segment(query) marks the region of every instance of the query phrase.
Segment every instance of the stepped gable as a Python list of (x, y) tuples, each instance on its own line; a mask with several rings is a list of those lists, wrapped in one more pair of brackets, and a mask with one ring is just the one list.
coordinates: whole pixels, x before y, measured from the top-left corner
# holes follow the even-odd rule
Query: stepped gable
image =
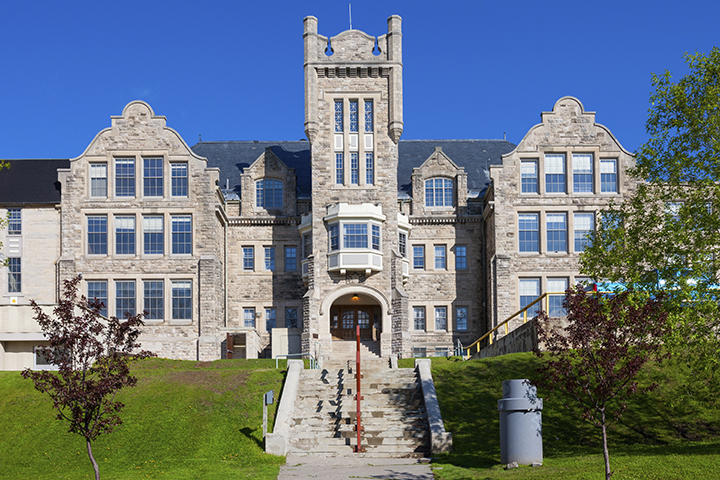
[(10, 165), (9, 169), (3, 169), (0, 173), (0, 203), (7, 206), (18, 205), (28, 205), (59, 204), (61, 199), (60, 188), (57, 170), (61, 168), (69, 168), (70, 162), (66, 159), (24, 159), (20, 160), (6, 160)]
[[(401, 193), (412, 194), (411, 181), (412, 169), (421, 165), (434, 151), (437, 146), (456, 164), (464, 169), (468, 176), (468, 191), (480, 193), (490, 183), (489, 166), (501, 164), (501, 156), (515, 149), (516, 145), (505, 140), (471, 140), (399, 140), (398, 188)], [(298, 191), (302, 194), (311, 194), (311, 183), (310, 144), (306, 141), (218, 141), (216, 142), (199, 142), (191, 148), (195, 153), (208, 159), (208, 166), (220, 168), (220, 186), (224, 188), (228, 179), (230, 188), (240, 196), (240, 176), (268, 147), (272, 148), (273, 153), (285, 163), (287, 167), (295, 169)]]

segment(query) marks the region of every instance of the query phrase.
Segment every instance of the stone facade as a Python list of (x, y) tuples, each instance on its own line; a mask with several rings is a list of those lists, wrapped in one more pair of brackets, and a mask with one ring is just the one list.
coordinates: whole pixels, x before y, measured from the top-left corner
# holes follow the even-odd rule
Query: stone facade
[(56, 172), (63, 195), (54, 205), (24, 205), (22, 238), (0, 234), (6, 253), (21, 247), (23, 287), (19, 294), (10, 294), (5, 270), (0, 281), (0, 370), (33, 366), (33, 347), (43, 342), (27, 303), (32, 297), (51, 307), (64, 280), (82, 274), (84, 294), (102, 297), (110, 315), (149, 310), (140, 342), (161, 356), (182, 359), (252, 358), (303, 353), (333, 357), (337, 342), (354, 338), (354, 326), (361, 325), (363, 338), (377, 342), (381, 356), (430, 356), (451, 354), (458, 343), (467, 345), (519, 309), (529, 284), (536, 285), (538, 295), (563, 280), (570, 284), (578, 280), (578, 251), (574, 237), (581, 222), (597, 222), (598, 210), (632, 192), (633, 184), (624, 172), (633, 163), (630, 155), (576, 98), (562, 97), (517, 146), (501, 140), (403, 141), (401, 17), (391, 16), (387, 33), (376, 38), (354, 29), (329, 38), (319, 34), (316, 17), (305, 18), (305, 131), (309, 142), (282, 142), (278, 145), (255, 142), (202, 142), (192, 148), (142, 101), (131, 102), (92, 141), (84, 153)]

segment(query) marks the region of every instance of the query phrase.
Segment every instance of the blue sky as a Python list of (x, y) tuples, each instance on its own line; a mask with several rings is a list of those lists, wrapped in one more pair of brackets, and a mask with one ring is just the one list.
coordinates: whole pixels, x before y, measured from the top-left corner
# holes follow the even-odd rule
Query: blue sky
[[(303, 57), (303, 19), (307, 14), (318, 17), (320, 33), (329, 37), (349, 28), (347, 1), (134, 1), (4, 1), (0, 27), (0, 158), (71, 158), (80, 155), (98, 131), (110, 125), (110, 115), (119, 115), (128, 101), (143, 99), (193, 146), (201, 133), (203, 140), (296, 140), (304, 138)], [(688, 72), (682, 56), (685, 52), (707, 52), (720, 42), (720, 2), (616, 1), (384, 1), (355, 1), (352, 6), (353, 27), (375, 36), (387, 33), (386, 17), (398, 13), (403, 19), (404, 101), (405, 139), (502, 138), (504, 133), (515, 143), (564, 95), (578, 96), (587, 110), (597, 111), (597, 121), (609, 127), (626, 149), (633, 151), (646, 139), (644, 124), (651, 90), (651, 73), (670, 70), (676, 78)]]

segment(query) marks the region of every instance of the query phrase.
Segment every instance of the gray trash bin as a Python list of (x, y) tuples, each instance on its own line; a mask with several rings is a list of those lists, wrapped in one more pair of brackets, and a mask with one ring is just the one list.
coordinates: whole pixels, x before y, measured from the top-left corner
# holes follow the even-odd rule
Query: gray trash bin
[(497, 401), (500, 419), (500, 434), (501, 464), (515, 463), (529, 465), (543, 462), (542, 445), (542, 425), (541, 421), (542, 399), (537, 398), (537, 389), (525, 379), (503, 380), (503, 399)]

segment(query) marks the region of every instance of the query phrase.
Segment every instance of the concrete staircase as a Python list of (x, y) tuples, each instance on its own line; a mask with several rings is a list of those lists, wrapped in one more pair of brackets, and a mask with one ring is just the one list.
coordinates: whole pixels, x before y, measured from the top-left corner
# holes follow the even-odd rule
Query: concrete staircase
[(356, 424), (356, 379), (354, 373), (355, 363), (347, 361), (326, 362), (322, 370), (302, 370), (293, 417), (288, 437), (288, 454), (316, 454), (328, 456), (360, 455), (378, 457), (421, 457), (430, 455), (430, 437), (423, 397), (415, 369), (389, 369), (386, 359), (362, 360), (362, 387), (361, 419), (364, 430), (361, 436), (361, 443), (367, 452), (363, 454), (354, 454), (354, 447), (357, 443)]
[[(333, 361), (341, 361), (350, 360), (354, 363), (356, 359), (356, 341), (351, 341), (335, 340), (332, 344), (332, 357)], [(370, 360), (374, 361), (380, 359), (380, 341), (361, 340), (361, 361)]]

